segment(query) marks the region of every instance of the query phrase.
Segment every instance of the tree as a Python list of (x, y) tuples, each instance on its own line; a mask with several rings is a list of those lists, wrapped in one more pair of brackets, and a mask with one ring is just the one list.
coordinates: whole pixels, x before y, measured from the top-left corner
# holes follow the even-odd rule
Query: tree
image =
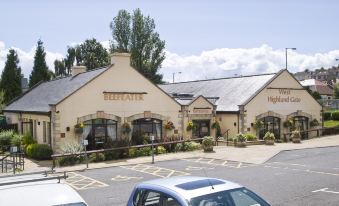
[(41, 81), (46, 81), (50, 80), (51, 76), (50, 77), (50, 72), (48, 71), (48, 67), (46, 63), (45, 58), (46, 54), (44, 50), (43, 43), (41, 40), (38, 40), (37, 45), (36, 54), (35, 52), (33, 69), (32, 71), (29, 78), (29, 87), (31, 87)]
[(339, 99), (339, 85), (337, 84), (335, 85), (334, 86), (334, 99)]
[(65, 59), (61, 60), (56, 59), (54, 62), (54, 68), (55, 72), (54, 72), (56, 77), (62, 76), (66, 76), (67, 74), (65, 63)]
[(165, 41), (160, 40), (159, 34), (155, 30), (155, 24), (153, 19), (149, 16), (145, 17), (141, 12), (140, 9), (135, 9), (132, 15), (125, 10), (120, 10), (117, 15), (110, 24), (113, 39), (111, 47), (111, 51), (116, 52), (127, 52), (131, 53), (131, 65), (144, 75), (148, 79), (157, 84), (162, 82), (162, 75), (158, 73), (162, 63), (165, 58), (165, 54), (164, 50), (165, 46)]
[(321, 96), (319, 92), (315, 91), (310, 94), (317, 100), (321, 99)]
[(0, 113), (3, 113), (3, 108), (4, 110), (6, 103), (5, 105), (4, 91), (2, 90), (0, 90)]
[(8, 54), (6, 63), (1, 75), (0, 88), (1, 92), (3, 92), (3, 103), (6, 104), (10, 102), (13, 99), (21, 94), (21, 77), (22, 79), (21, 69), (18, 64), (19, 64), (19, 61), (18, 56), (15, 50), (14, 49), (10, 49)]
[(75, 56), (77, 61), (77, 65), (82, 65), (86, 66), (88, 70), (90, 70), (101, 67), (109, 65), (109, 55), (106, 49), (102, 46), (100, 42), (93, 38), (94, 39), (88, 39), (77, 47), (75, 49)]

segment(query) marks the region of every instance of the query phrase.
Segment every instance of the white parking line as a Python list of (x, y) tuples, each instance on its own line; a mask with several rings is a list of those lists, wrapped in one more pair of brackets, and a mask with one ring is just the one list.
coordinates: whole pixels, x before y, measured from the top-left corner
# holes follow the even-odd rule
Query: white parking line
[(339, 192), (333, 191), (328, 190), (328, 188), (323, 188), (318, 190), (312, 191), (313, 193), (320, 192), (330, 193), (335, 194), (339, 194)]

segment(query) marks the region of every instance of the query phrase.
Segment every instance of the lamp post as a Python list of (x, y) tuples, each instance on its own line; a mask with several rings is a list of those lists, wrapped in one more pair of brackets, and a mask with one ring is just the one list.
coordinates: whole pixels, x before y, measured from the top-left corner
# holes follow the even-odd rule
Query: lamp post
[(172, 73), (173, 75), (173, 84), (175, 81), (175, 74), (178, 73), (176, 74), (181, 74), (181, 72), (174, 72)]
[(285, 52), (286, 62), (286, 71), (287, 69), (287, 64), (288, 66), (287, 61), (287, 50), (296, 50), (296, 48), (285, 48)]

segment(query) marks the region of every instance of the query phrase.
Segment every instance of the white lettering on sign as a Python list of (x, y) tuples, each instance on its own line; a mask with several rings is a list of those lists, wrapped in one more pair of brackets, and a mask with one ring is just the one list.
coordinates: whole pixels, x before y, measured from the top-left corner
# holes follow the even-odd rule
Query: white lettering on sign
[(144, 94), (136, 93), (117, 93), (111, 92), (113, 93), (104, 93), (104, 100), (113, 101), (143, 101), (144, 99)]

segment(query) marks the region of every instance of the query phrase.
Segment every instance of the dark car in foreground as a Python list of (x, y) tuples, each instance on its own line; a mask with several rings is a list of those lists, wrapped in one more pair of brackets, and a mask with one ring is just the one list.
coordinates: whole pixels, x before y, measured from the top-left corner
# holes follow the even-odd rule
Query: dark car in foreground
[(128, 201), (127, 206), (271, 206), (266, 201), (248, 189), (238, 184), (228, 181), (214, 178), (202, 177), (180, 176), (182, 177), (178, 177), (159, 179), (148, 181), (136, 185)]

